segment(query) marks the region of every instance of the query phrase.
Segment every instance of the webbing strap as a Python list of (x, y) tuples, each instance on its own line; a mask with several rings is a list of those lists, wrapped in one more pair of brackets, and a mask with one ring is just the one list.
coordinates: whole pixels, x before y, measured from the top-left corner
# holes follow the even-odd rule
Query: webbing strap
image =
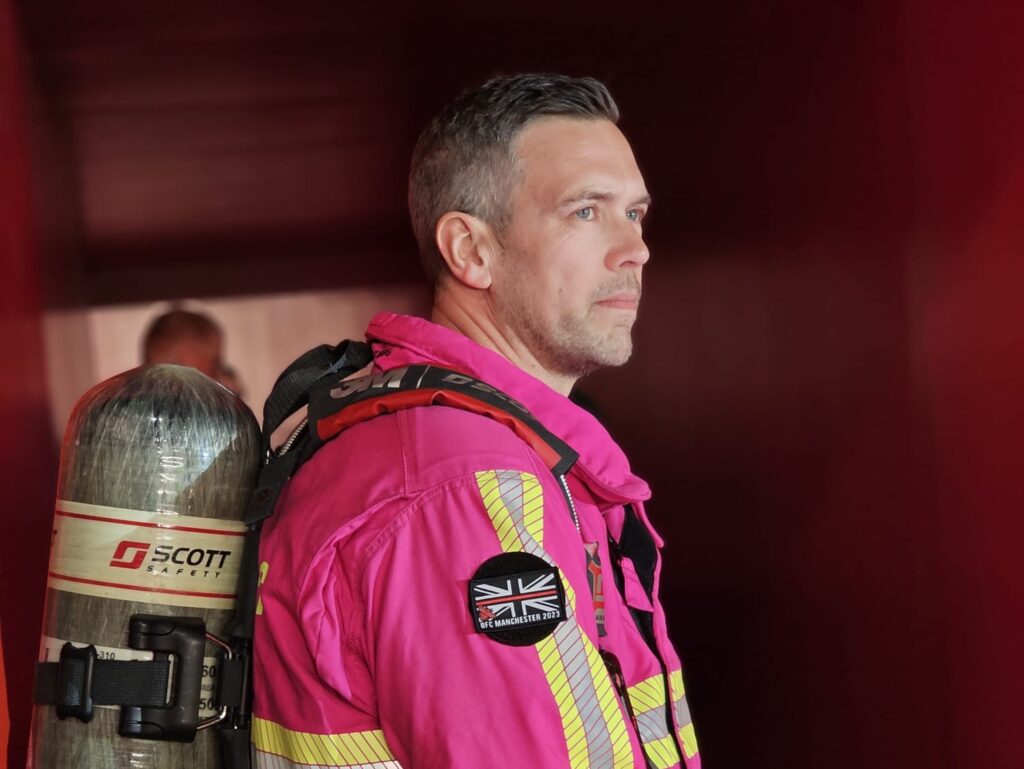
[(149, 707), (160, 707), (167, 703), (170, 663), (167, 659), (147, 661), (97, 660), (93, 664), (91, 687), (86, 687), (87, 663), (78, 659), (66, 659), (60, 662), (45, 662), (36, 664), (33, 699), (36, 704), (49, 705), (64, 704), (75, 707), (90, 696), (96, 705), (113, 705)]
[(372, 351), (368, 344), (346, 339), (335, 346), (321, 345), (310, 350), (299, 357), (280, 374), (264, 407), (263, 432), (264, 451), (269, 451), (270, 438), (283, 421), (307, 404), (310, 387), (323, 377), (339, 373), (347, 376), (367, 366), (372, 360)]

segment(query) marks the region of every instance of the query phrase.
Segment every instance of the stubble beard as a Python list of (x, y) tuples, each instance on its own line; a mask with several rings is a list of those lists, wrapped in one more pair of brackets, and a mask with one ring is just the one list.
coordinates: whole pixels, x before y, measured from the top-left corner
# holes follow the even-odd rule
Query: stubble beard
[[(632, 327), (636, 317), (631, 313), (603, 308), (596, 304), (599, 300), (625, 289), (640, 291), (635, 278), (626, 282), (620, 281), (613, 285), (604, 287), (587, 300), (582, 311), (564, 311), (549, 321), (533, 311), (530, 301), (524, 292), (518, 291), (501, 302), (502, 314), (544, 369), (565, 376), (578, 378), (602, 368), (624, 365), (632, 354)], [(604, 312), (623, 316), (609, 325), (598, 316)]]

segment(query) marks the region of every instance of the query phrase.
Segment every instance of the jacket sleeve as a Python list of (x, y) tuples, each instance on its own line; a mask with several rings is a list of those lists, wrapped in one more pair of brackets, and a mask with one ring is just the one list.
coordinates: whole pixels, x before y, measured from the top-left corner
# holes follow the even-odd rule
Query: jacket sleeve
[[(496, 468), (459, 477), (425, 492), (395, 515), (391, 528), (368, 554), (361, 585), (366, 619), (361, 652), (373, 682), (382, 731), (402, 769), (503, 767), (507, 769), (581, 767), (633, 768), (636, 745), (595, 642), (597, 629), (586, 577), (586, 558), (568, 506), (553, 477), (528, 469)], [(516, 626), (516, 617), (552, 609), (552, 600), (564, 604), (555, 608), (564, 617), (537, 639)], [(494, 580), (471, 594), (471, 581), (481, 568), (513, 581)], [(536, 605), (521, 603), (530, 590), (561, 585), (553, 600), (548, 589)], [(479, 632), (473, 616), (494, 619), (491, 632)], [(553, 578), (537, 572), (556, 567)], [(481, 600), (482, 591), (490, 590), (494, 599)], [(515, 574), (533, 575), (517, 583)]]

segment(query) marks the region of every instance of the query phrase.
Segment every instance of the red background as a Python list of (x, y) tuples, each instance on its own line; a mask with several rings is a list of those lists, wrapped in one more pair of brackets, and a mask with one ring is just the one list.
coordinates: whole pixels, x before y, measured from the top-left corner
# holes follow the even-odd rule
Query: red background
[[(24, 756), (30, 673), (39, 624), (56, 459), (48, 427), (40, 327), (44, 309), (199, 294), (231, 294), (413, 279), (417, 273), (403, 211), (403, 167), (417, 129), (451, 94), (497, 70), (558, 69), (608, 78), (655, 200), (650, 231), (652, 251), (634, 361), (583, 383), (656, 493), (651, 515), (669, 543), (663, 596), (684, 661), (702, 754), (707, 767), (1024, 767), (1024, 741), (1016, 736), (1022, 713), (1022, 451), (1021, 199), (1024, 195), (1022, 10), (1009, 2), (971, 10), (953, 2), (774, 3), (610, 9), (594, 6), (414, 10), (401, 4), (355, 16), (327, 2), (283, 13), (257, 2), (215, 12), (168, 3), (87, 5), (51, 0), (17, 6), (0, 0), (0, 281), (4, 426), (0, 612), (12, 712), (12, 764)], [(293, 145), (285, 170), (281, 137), (318, 123), (309, 105), (314, 96), (323, 126), (342, 125), (341, 136)], [(227, 194), (217, 185), (230, 172), (255, 194)], [(165, 196), (132, 194), (161, 177)], [(254, 89), (253, 103), (239, 104), (241, 84)], [(292, 100), (265, 97), (277, 84)]]

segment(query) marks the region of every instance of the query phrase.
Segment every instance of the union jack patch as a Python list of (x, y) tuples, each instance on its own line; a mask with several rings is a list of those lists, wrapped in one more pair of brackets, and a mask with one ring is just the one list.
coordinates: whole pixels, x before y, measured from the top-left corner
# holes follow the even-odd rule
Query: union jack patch
[(510, 553), (488, 559), (477, 571), (470, 583), (470, 608), (476, 631), (490, 635), (496, 640), (513, 645), (525, 645), (537, 642), (551, 633), (558, 623), (566, 619), (565, 596), (558, 569), (549, 565), (541, 558), (525, 553)]

